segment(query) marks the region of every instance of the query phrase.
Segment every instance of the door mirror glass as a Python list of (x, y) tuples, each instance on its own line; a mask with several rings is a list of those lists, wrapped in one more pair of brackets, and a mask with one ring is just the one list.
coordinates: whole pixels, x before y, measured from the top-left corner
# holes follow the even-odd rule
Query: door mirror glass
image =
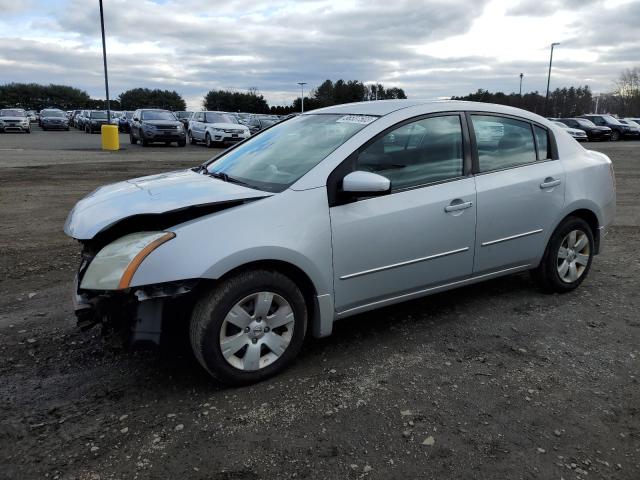
[(345, 176), (343, 180), (342, 191), (349, 193), (364, 195), (382, 195), (390, 192), (391, 187), (391, 183), (389, 179), (381, 175), (375, 173), (362, 171), (354, 171)]

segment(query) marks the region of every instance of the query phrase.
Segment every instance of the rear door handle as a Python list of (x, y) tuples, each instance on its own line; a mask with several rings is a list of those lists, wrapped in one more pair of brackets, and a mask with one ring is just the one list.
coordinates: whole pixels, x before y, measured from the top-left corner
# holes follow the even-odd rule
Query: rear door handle
[(465, 202), (463, 202), (459, 200), (451, 202), (452, 203), (444, 208), (445, 212), (453, 212), (463, 210), (469, 208), (473, 206), (473, 204), (471, 201)]
[(551, 188), (557, 186), (561, 184), (561, 180), (557, 179), (555, 179), (552, 177), (547, 177), (544, 181), (544, 182), (540, 184), (540, 188), (543, 189)]

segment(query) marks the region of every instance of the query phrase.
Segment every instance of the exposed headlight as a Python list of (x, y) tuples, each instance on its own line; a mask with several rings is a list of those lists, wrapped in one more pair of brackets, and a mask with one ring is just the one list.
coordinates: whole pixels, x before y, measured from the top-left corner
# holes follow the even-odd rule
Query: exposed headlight
[(89, 265), (80, 285), (81, 289), (102, 290), (119, 290), (128, 288), (134, 275), (142, 261), (153, 251), (161, 245), (175, 237), (174, 232), (139, 232), (124, 236), (102, 248)]
[(183, 129), (183, 128), (182, 124), (178, 124), (180, 125), (177, 125), (176, 129), (179, 131)]

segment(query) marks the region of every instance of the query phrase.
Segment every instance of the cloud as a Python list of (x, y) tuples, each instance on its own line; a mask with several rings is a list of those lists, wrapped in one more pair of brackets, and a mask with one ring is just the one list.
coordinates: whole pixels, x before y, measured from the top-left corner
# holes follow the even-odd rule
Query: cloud
[[(525, 85), (537, 90), (545, 83), (548, 40), (539, 26), (549, 14), (561, 31), (563, 44), (555, 63), (552, 84), (583, 84), (585, 79), (602, 86), (611, 83), (622, 67), (631, 66), (632, 56), (618, 49), (619, 35), (601, 35), (602, 30), (611, 31), (600, 19), (603, 7), (596, 1), (584, 1), (580, 16), (571, 16), (564, 10), (571, 2), (552, 1), (522, 2), (508, 8), (499, 0), (396, 0), (345, 0), (338, 2), (327, 0), (234, 0), (213, 3), (208, 0), (110, 0), (104, 4), (111, 95), (138, 86), (175, 89), (188, 99), (191, 107), (197, 107), (209, 88), (259, 89), (272, 104), (289, 104), (298, 93), (297, 81), (307, 81), (312, 88), (326, 79), (356, 79), (404, 88), (409, 96), (428, 98), (462, 94), (482, 88), (517, 91), (519, 72), (525, 71)], [(83, 0), (32, 1), (31, 7), (12, 10), (19, 23), (0, 16), (0, 82), (27, 81), (66, 83), (86, 90), (93, 96), (103, 96), (101, 44), (97, 3)], [(627, 19), (616, 19), (613, 10), (604, 10), (607, 20), (632, 36), (633, 23)], [(474, 29), (483, 20), (489, 27), (474, 35)], [(518, 24), (518, 36), (511, 35), (506, 26)], [(590, 52), (587, 60), (578, 54), (580, 49)], [(631, 6), (620, 6), (632, 17)], [(600, 43), (593, 43), (599, 30)], [(454, 54), (453, 43), (460, 46)]]

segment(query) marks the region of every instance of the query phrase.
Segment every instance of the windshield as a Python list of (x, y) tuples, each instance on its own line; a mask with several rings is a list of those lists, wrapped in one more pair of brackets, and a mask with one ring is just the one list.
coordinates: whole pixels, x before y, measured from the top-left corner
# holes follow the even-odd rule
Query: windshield
[(60, 111), (50, 110), (48, 111), (43, 111), (41, 114), (41, 116), (48, 117), (64, 117), (66, 116), (64, 112)]
[(106, 119), (107, 117), (107, 113), (105, 112), (91, 112), (90, 117), (96, 119)]
[(26, 117), (26, 113), (22, 110), (12, 109), (7, 109), (5, 110), (0, 110), (0, 118), (1, 116), (8, 117)]
[(235, 117), (229, 114), (209, 112), (205, 112), (206, 123), (228, 123), (237, 124), (238, 122)]
[(185, 111), (181, 111), (179, 112), (175, 112), (175, 114), (178, 119), (187, 118), (191, 115), (192, 112)]
[(229, 177), (243, 182), (254, 188), (275, 192), (282, 192), (324, 159), (328, 155), (368, 124), (378, 117), (328, 114), (310, 114), (299, 116), (273, 127), (248, 140), (217, 159), (207, 166), (208, 173), (223, 173)]
[(582, 126), (589, 127), (595, 127), (596, 125), (592, 122), (590, 120), (582, 119), (576, 119), (577, 123)]
[(262, 126), (265, 128), (273, 125), (279, 121), (278, 119), (268, 118), (261, 118), (260, 121)]
[(175, 117), (172, 112), (166, 111), (143, 111), (141, 115), (141, 120), (165, 120), (176, 121)]
[(567, 125), (559, 121), (554, 121), (553, 123), (556, 125), (561, 127), (565, 129), (570, 128)]
[(608, 123), (616, 125), (620, 125), (621, 123), (614, 117), (610, 115), (603, 115), (602, 118)]

